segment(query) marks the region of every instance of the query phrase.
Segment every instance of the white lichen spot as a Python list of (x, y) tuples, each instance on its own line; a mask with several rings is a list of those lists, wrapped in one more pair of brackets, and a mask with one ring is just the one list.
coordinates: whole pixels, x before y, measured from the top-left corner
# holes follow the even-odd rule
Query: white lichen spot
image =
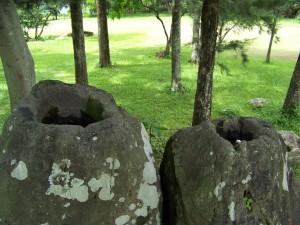
[(19, 180), (24, 180), (28, 177), (28, 173), (26, 165), (23, 161), (19, 161), (18, 164), (11, 173), (11, 177), (15, 178)]
[(63, 221), (66, 217), (66, 214), (63, 214), (62, 219)]
[(13, 165), (17, 162), (14, 158), (12, 161), (11, 159), (11, 165)]
[(45, 223), (39, 225), (49, 225), (49, 223), (47, 222)]
[(112, 157), (108, 157), (106, 160), (106, 162), (110, 164), (110, 169), (114, 168), (112, 167), (113, 159)]
[(3, 148), (2, 153), (5, 154), (6, 152), (5, 148), (4, 150)]
[(64, 171), (69, 168), (70, 168), (71, 164), (71, 161), (67, 159), (63, 159), (60, 164), (54, 163), (53, 162), (52, 171), (48, 179), (50, 184), (50, 186), (47, 191), (46, 194), (47, 195), (53, 194), (61, 197), (69, 199), (76, 200), (80, 202), (84, 202), (88, 200), (88, 187), (84, 184), (84, 180), (77, 178), (73, 178), (74, 174)]
[(63, 207), (66, 208), (70, 206), (70, 203), (68, 201), (66, 204), (65, 203)]
[(146, 183), (151, 184), (155, 183), (157, 180), (156, 170), (152, 162), (146, 162), (144, 166), (143, 175), (143, 179)]
[(147, 132), (143, 124), (141, 124), (141, 133), (142, 139), (144, 143), (144, 150), (149, 162), (153, 162), (151, 157), (153, 153), (150, 142), (149, 141), (148, 133)]
[(113, 169), (117, 170), (118, 169), (119, 169), (121, 165), (120, 164), (119, 160), (118, 159), (114, 159), (114, 164)]
[(131, 224), (136, 224), (136, 220), (134, 218), (131, 222)]
[(125, 199), (126, 198), (123, 197), (119, 198), (119, 202), (123, 203), (124, 201), (125, 203)]
[(109, 165), (109, 169), (114, 170), (112, 169), (116, 170), (120, 168), (120, 163), (118, 159), (113, 159), (112, 157), (108, 157), (106, 160), (106, 161)]
[(247, 184), (251, 179), (251, 177), (252, 173), (250, 172), (246, 178), (242, 180), (242, 184)]
[(92, 178), (88, 183), (88, 184), (93, 192), (95, 192), (102, 188), (99, 193), (99, 198), (102, 200), (106, 201), (110, 200), (114, 197), (114, 193), (110, 191), (112, 190), (111, 189), (115, 184), (115, 178), (107, 174), (102, 174), (100, 178), (100, 179), (96, 180), (98, 179)]
[(74, 178), (71, 182), (71, 186), (75, 187), (79, 187), (84, 184), (84, 180), (78, 179), (79, 178)]
[[(114, 195), (114, 193), (112, 191), (112, 187), (115, 186), (115, 177), (118, 176), (118, 173), (112, 173), (112, 175), (110, 175), (103, 173), (100, 177), (99, 179), (93, 178), (88, 182), (89, 187), (90, 187), (92, 192), (96, 192), (97, 191), (101, 188), (100, 192), (98, 197), (102, 200), (107, 201), (113, 199)], [(112, 170), (116, 170), (120, 168), (120, 163), (118, 159), (114, 159), (111, 157), (109, 157), (104, 160), (107, 161), (102, 165), (107, 166), (108, 163), (109, 165), (109, 169)]]
[(213, 154), (213, 152), (210, 152), (210, 156), (214, 155)]
[(148, 208), (153, 209), (157, 208), (158, 207), (159, 199), (159, 193), (156, 186), (152, 185), (153, 183), (157, 182), (157, 175), (156, 170), (153, 164), (154, 160), (152, 156), (153, 152), (150, 144), (147, 132), (143, 124), (141, 124), (141, 133), (142, 139), (144, 143), (144, 151), (146, 156), (148, 160), (149, 161), (144, 164), (143, 177), (143, 183), (140, 184), (140, 189), (139, 189), (137, 198), (141, 201), (137, 204), (139, 208), (137, 208), (134, 212), (136, 216), (141, 216), (146, 217), (148, 214)]
[(92, 192), (94, 192), (98, 191), (101, 185), (99, 181), (100, 180), (98, 180), (94, 178), (92, 178), (88, 183), (88, 185), (90, 188)]
[(228, 207), (229, 211), (228, 215), (230, 216), (231, 221), (235, 221), (235, 202), (231, 202), (231, 203)]
[(123, 225), (127, 223), (130, 219), (131, 218), (127, 215), (123, 215), (115, 219), (115, 224), (118, 225)]
[(129, 206), (129, 210), (131, 210), (132, 211), (136, 209), (136, 205), (134, 204), (130, 204)]
[(141, 216), (146, 217), (148, 214), (147, 206), (144, 204), (142, 208), (140, 208), (135, 211), (135, 215), (138, 217)]
[(46, 136), (46, 140), (50, 140), (50, 136)]
[(215, 188), (214, 190), (214, 194), (217, 198), (219, 202), (220, 201), (222, 200), (222, 195), (223, 189), (225, 186), (226, 185), (225, 182), (223, 182), (219, 183)]
[(114, 177), (110, 177), (109, 175), (104, 174), (102, 178), (101, 183), (102, 188), (100, 192), (99, 193), (99, 198), (102, 200), (107, 201), (113, 199), (114, 195), (114, 194), (115, 193), (111, 192), (111, 188), (113, 187), (115, 183), (114, 182)]
[(9, 128), (9, 131), (12, 131), (13, 127), (12, 124)]
[(134, 187), (137, 183), (137, 178), (134, 178), (132, 183)]
[(289, 191), (288, 182), (288, 177), (289, 173), (288, 166), (288, 152), (286, 152), (285, 159), (284, 158), (283, 173), (283, 177), (282, 184), (283, 190), (288, 191)]
[(161, 224), (160, 214), (158, 212), (156, 216), (156, 221), (157, 223), (155, 224)]
[(138, 194), (137, 198), (143, 202), (144, 204), (152, 209), (154, 209), (158, 207), (159, 199), (157, 190), (156, 186), (150, 185), (146, 183), (143, 183), (140, 188)]
[(95, 136), (91, 139), (94, 141), (95, 141), (99, 138)]
[(82, 139), (78, 136), (76, 136), (76, 138), (78, 141)]
[(135, 143), (135, 147), (138, 147), (138, 143), (136, 141)]

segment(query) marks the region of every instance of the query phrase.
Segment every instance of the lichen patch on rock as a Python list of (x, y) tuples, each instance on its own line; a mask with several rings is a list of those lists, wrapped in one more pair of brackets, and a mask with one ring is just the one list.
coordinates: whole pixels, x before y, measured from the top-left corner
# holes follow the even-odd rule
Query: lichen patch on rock
[(242, 184), (247, 184), (251, 179), (251, 177), (252, 173), (250, 172), (246, 178), (242, 180)]
[(288, 177), (289, 173), (288, 166), (288, 152), (286, 152), (285, 157), (283, 156), (284, 161), (283, 172), (283, 177), (282, 184), (283, 190), (288, 191), (289, 191), (288, 182)]
[(115, 219), (115, 224), (118, 225), (123, 225), (127, 223), (130, 219), (131, 218), (127, 215), (123, 215)]
[[(28, 176), (28, 171), (26, 165), (23, 161), (19, 161), (17, 165), (11, 173), (11, 177), (15, 178), (19, 180), (25, 180)], [(15, 164), (15, 163), (16, 162), (12, 163)]]
[(231, 202), (231, 203), (228, 207), (229, 211), (228, 215), (230, 216), (231, 221), (235, 221), (235, 202)]
[(78, 178), (72, 177), (75, 175), (64, 170), (70, 168), (71, 162), (71, 161), (67, 159), (63, 159), (60, 164), (54, 163), (53, 162), (52, 171), (48, 179), (50, 184), (50, 186), (47, 191), (46, 194), (47, 195), (53, 194), (59, 196), (63, 198), (69, 199), (76, 200), (80, 202), (84, 202), (88, 200), (88, 187), (84, 184), (84, 180)]
[(223, 197), (222, 196), (223, 188), (224, 188), (226, 184), (225, 182), (223, 182), (219, 183), (215, 188), (214, 191), (214, 195), (217, 197), (218, 201), (221, 201)]
[[(115, 194), (112, 191), (112, 187), (116, 186), (115, 185), (115, 177), (119, 175), (117, 173), (113, 173), (113, 175), (107, 174), (108, 173), (103, 173), (100, 177), (99, 179), (93, 178), (88, 182), (88, 186), (89, 186), (92, 192), (97, 192), (101, 187), (101, 189), (98, 196), (101, 200), (106, 201), (112, 200)], [(108, 162), (109, 168), (112, 171), (119, 169), (121, 165), (118, 159), (115, 159), (111, 157), (107, 157), (105, 161), (107, 162), (103, 165), (106, 166), (107, 164)]]

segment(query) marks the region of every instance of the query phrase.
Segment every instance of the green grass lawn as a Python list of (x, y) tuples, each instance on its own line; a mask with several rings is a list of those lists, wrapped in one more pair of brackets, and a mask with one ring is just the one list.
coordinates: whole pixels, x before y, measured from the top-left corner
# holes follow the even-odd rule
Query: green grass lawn
[[(161, 50), (164, 45), (157, 42), (149, 42), (154, 39), (148, 33), (156, 30), (141, 30), (132, 26), (142, 22), (154, 23), (158, 23), (153, 17), (137, 17), (127, 18), (120, 21), (110, 21), (112, 29), (110, 33), (110, 42), (112, 67), (103, 69), (97, 68), (98, 54), (98, 45), (96, 36), (86, 38), (86, 45), (89, 79), (89, 84), (105, 90), (113, 95), (117, 103), (130, 113), (140, 118), (156, 121), (170, 131), (162, 133), (165, 139), (176, 130), (191, 125), (197, 74), (197, 66), (189, 64), (190, 46), (184, 45), (182, 49), (182, 81), (186, 90), (184, 94), (170, 92), (171, 74), (171, 59), (155, 59), (155, 52)], [(250, 61), (245, 67), (241, 64), (240, 59), (236, 57), (234, 52), (223, 53), (217, 57), (218, 62), (226, 64), (231, 70), (231, 75), (222, 74), (219, 68), (215, 66), (213, 96), (213, 109), (212, 114), (213, 118), (231, 115), (242, 116), (255, 116), (271, 122), (279, 129), (293, 130), (300, 136), (300, 113), (293, 118), (283, 118), (280, 112), (296, 61), (295, 54), (291, 57), (280, 57), (280, 49), (269, 65), (264, 63), (264, 54), (251, 52), (249, 57)], [(35, 61), (37, 81), (48, 79), (55, 79), (74, 84), (74, 70), (72, 39), (66, 38), (28, 43)], [(9, 113), (9, 101), (2, 66), (0, 66), (0, 126), (2, 126)], [(257, 97), (265, 98), (269, 103), (265, 108), (257, 109), (250, 106), (248, 100)], [(128, 30), (121, 28), (119, 22), (124, 26), (128, 25)], [(190, 25), (190, 19), (185, 19), (186, 26)], [(95, 17), (87, 21), (95, 22)], [(114, 29), (113, 22), (118, 27)], [(161, 36), (163, 43), (165, 37)]]

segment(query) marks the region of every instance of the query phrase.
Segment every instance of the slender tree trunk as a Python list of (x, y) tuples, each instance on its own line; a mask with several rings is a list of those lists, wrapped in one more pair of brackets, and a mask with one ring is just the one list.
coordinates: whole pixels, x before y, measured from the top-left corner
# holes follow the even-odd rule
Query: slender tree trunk
[(211, 115), (212, 101), (213, 74), (214, 68), (216, 45), (218, 23), (218, 19), (220, 0), (204, 0), (203, 3), (201, 23), (201, 41), (200, 60), (198, 72), (197, 87), (195, 98), (194, 107), (193, 120), (192, 122), (193, 126), (197, 125), (205, 121), (210, 120)]
[(171, 24), (170, 35), (171, 36), (167, 35), (166, 36), (167, 41), (166, 44), (165, 49), (163, 51), (159, 52), (156, 53), (156, 57), (159, 58), (163, 58), (170, 55), (172, 44), (172, 26)]
[(172, 76), (171, 87), (171, 91), (183, 91), (183, 89), (181, 79), (181, 0), (173, 0), (172, 19), (172, 37), (171, 35), (172, 41), (171, 40), (172, 46)]
[(156, 55), (157, 58), (163, 58), (169, 55), (170, 54), (171, 44), (172, 27), (171, 25), (170, 37), (168, 34), (164, 23), (162, 19), (160, 18), (159, 11), (155, 8), (151, 6), (145, 5), (142, 0), (140, 0), (140, 2), (143, 6), (145, 8), (150, 10), (154, 13), (156, 17), (160, 22), (163, 28), (166, 39), (166, 46), (164, 50), (160, 52), (157, 52)]
[(291, 115), (296, 113), (296, 109), (299, 107), (300, 99), (300, 53), (292, 76), (287, 94), (285, 100), (283, 107), (283, 112)]
[(107, 15), (106, 11), (107, 9), (107, 5), (106, 0), (96, 0), (97, 15), (98, 25), (98, 33), (99, 53), (99, 65), (102, 69), (102, 67), (106, 67), (111, 65), (110, 56), (109, 41), (108, 30), (107, 19)]
[(202, 5), (201, 2), (198, 0), (192, 0), (194, 12), (193, 10), (193, 26), (192, 43), (192, 47), (191, 56), (189, 62), (191, 63), (198, 64), (199, 62), (200, 43), (200, 28), (201, 22), (200, 24), (201, 14)]
[(278, 16), (278, 12), (275, 16), (272, 26), (271, 31), (271, 36), (270, 40), (267, 54), (266, 59), (265, 63), (266, 62), (268, 64), (270, 64), (270, 59), (272, 47), (273, 41), (276, 34), (276, 28)]
[(75, 69), (75, 79), (77, 84), (89, 85), (88, 84), (87, 68), (86, 61), (85, 47), (84, 36), (83, 24), (82, 7), (82, 1), (80, 0), (71, 0), (70, 3), (71, 20), (72, 26), (72, 31), (73, 47), (74, 51)]
[(34, 62), (25, 40), (23, 31), (21, 27), (15, 6), (13, 0), (0, 0), (0, 55), (6, 79), (9, 94), (10, 98), (10, 103), (11, 109), (14, 109), (19, 100), (29, 93), (32, 87), (35, 83), (35, 75)]

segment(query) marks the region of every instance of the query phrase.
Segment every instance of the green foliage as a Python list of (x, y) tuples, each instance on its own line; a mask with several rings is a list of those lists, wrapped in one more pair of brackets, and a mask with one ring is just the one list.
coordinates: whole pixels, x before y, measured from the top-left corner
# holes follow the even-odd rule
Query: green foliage
[(96, 0), (85, 0), (84, 4), (83, 5), (83, 12), (84, 16), (93, 17), (95, 17), (97, 15), (96, 4)]
[(265, 107), (252, 109), (255, 111), (256, 115), (260, 116), (264, 118), (271, 123), (277, 128), (285, 130), (298, 130), (300, 125), (300, 110), (297, 112), (292, 116), (287, 115), (282, 113), (282, 108), (280, 108), (275, 104), (271, 100)]
[[(49, 20), (51, 16), (57, 17), (61, 8), (65, 5), (64, 1), (53, 0), (51, 1), (35, 0), (37, 1), (18, 1), (17, 7), (17, 11), (19, 16), (20, 22), (27, 40), (33, 39), (37, 40), (40, 39), (45, 27), (49, 24)], [(32, 31), (34, 36), (32, 38)]]
[(294, 163), (294, 165), (293, 163), (291, 168), (297, 177), (300, 179), (300, 165)]
[(299, 14), (300, 16), (300, 1), (294, 0), (288, 0), (284, 6), (283, 7), (282, 12), (282, 16), (286, 18), (296, 18)]
[(163, 154), (165, 145), (165, 141), (162, 137), (161, 132), (169, 130), (169, 129), (160, 125), (158, 121), (153, 120), (149, 119), (142, 119), (142, 121), (149, 135), (150, 141), (153, 151), (153, 152), (158, 164), (160, 163), (163, 157)]
[(247, 209), (247, 210), (252, 211), (252, 207), (253, 199), (250, 197), (247, 196), (243, 198), (245, 205)]
[[(254, 39), (245, 39), (243, 40), (239, 40), (223, 41), (217, 45), (217, 50), (218, 54), (220, 54), (225, 51), (234, 51), (236, 55), (236, 59), (239, 55), (240, 56), (242, 64), (245, 66), (247, 65), (245, 64), (249, 61), (247, 51), (247, 46), (249, 46), (253, 40)], [(216, 63), (220, 68), (222, 74), (224, 73), (230, 75), (232, 75), (230, 71), (230, 68), (225, 64), (217, 61)]]

